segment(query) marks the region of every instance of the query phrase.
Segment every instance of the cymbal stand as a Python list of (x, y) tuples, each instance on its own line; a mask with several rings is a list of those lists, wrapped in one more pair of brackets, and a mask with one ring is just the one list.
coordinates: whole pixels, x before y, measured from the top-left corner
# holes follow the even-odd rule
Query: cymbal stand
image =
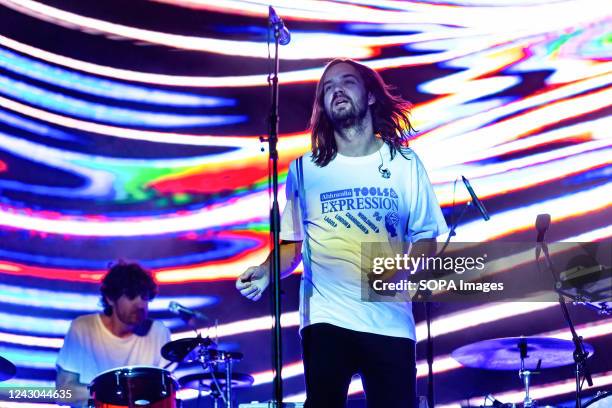
[(226, 386), (226, 400), (227, 408), (231, 408), (232, 402), (232, 359), (230, 353), (222, 353), (225, 361), (226, 381), (225, 388)]
[(211, 394), (213, 403), (213, 408), (221, 408), (219, 404), (220, 402), (220, 397), (224, 395), (223, 394), (220, 390), (215, 388), (214, 390), (211, 390)]
[[(198, 360), (204, 370), (210, 370), (212, 380), (214, 385), (211, 389), (211, 394), (213, 401), (213, 408), (220, 408), (219, 404), (221, 399), (225, 408), (231, 408), (231, 381), (226, 384), (225, 394), (216, 376), (216, 362), (211, 359), (207, 347), (201, 347), (198, 353)], [(230, 363), (226, 365), (226, 371), (230, 372), (228, 376), (226, 372), (226, 381), (231, 378), (231, 358)]]
[[(524, 339), (519, 342), (518, 346), (520, 351), (521, 367), (519, 371), (519, 377), (523, 382), (525, 389), (525, 397), (523, 403), (523, 408), (530, 408), (536, 406), (536, 401), (530, 398), (529, 393), (530, 384), (531, 376), (537, 372), (525, 369), (525, 358), (527, 358), (527, 345)], [(540, 365), (541, 359), (538, 365)]]

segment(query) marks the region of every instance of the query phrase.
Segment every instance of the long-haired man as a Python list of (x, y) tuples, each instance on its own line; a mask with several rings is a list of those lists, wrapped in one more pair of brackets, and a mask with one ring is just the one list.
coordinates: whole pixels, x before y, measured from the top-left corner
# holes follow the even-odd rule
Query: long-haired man
[[(286, 277), (303, 259), (304, 269), (300, 291), (301, 332), (308, 408), (339, 408), (345, 406), (349, 384), (354, 373), (361, 376), (369, 408), (414, 407), (416, 402), (415, 327), (410, 301), (370, 301), (362, 298), (361, 244), (365, 242), (380, 242), (392, 245), (432, 240), (447, 231), (447, 226), (424, 168), (417, 155), (406, 146), (412, 130), (409, 114), (410, 103), (393, 93), (377, 72), (352, 60), (336, 59), (328, 64), (317, 86), (311, 121), (312, 151), (291, 163), (286, 185), (287, 203), (281, 219), (281, 274)], [(237, 279), (236, 286), (243, 296), (257, 301), (270, 282), (269, 258), (263, 264), (248, 269)]]

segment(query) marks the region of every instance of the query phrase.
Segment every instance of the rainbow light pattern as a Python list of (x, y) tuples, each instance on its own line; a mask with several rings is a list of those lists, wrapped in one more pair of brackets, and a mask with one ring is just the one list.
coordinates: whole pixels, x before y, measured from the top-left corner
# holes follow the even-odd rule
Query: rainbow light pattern
[[(454, 183), (459, 175), (467, 176), (494, 218), (486, 223), (471, 211), (458, 229), (457, 241), (532, 240), (536, 214), (550, 212), (554, 223), (549, 240), (586, 241), (609, 240), (612, 235), (611, 199), (612, 9), (602, 0), (281, 1), (201, 0), (104, 1), (0, 0), (0, 354), (18, 365), (18, 376), (4, 386), (50, 386), (55, 376), (54, 361), (71, 318), (97, 309), (98, 283), (109, 259), (137, 259), (154, 271), (162, 292), (151, 306), (152, 314), (172, 328), (174, 338), (191, 336), (190, 330), (165, 310), (170, 299), (200, 310), (219, 321), (202, 332), (218, 337), (221, 348), (243, 351), (246, 359), (235, 368), (255, 376), (255, 387), (238, 393), (238, 401), (267, 400), (271, 395), (271, 349), (267, 300), (254, 304), (238, 296), (232, 280), (248, 266), (261, 262), (268, 252), (267, 151), (258, 138), (266, 133), (267, 98), (267, 4), (274, 6), (292, 32), (292, 44), (281, 49), (280, 166), (282, 183), (290, 161), (310, 148), (307, 126), (315, 85), (326, 61), (334, 57), (352, 57), (377, 70), (414, 104), (413, 117), (419, 135), (410, 144), (424, 161), (448, 220), (452, 205), (468, 201), (467, 191)], [(449, 355), (454, 348), (482, 339), (522, 335), (569, 336), (553, 303), (443, 306), (435, 312), (437, 402), (452, 408), (491, 393), (508, 402), (522, 400), (515, 373), (500, 375), (460, 367)], [(285, 280), (285, 390), (289, 400), (304, 400), (304, 391), (297, 324), (297, 275)], [(612, 387), (611, 320), (580, 308), (571, 308), (580, 333), (600, 351), (592, 367), (597, 390)], [(535, 380), (534, 397), (549, 403), (571, 400), (572, 374), (570, 368), (547, 371)], [(418, 348), (419, 394), (425, 394), (424, 346)], [(54, 404), (0, 401), (0, 407), (40, 407)], [(360, 380), (353, 381), (350, 393), (357, 396), (362, 392)], [(419, 341), (425, 337), (422, 321), (418, 326)], [(195, 396), (184, 391), (182, 396), (187, 402)]]

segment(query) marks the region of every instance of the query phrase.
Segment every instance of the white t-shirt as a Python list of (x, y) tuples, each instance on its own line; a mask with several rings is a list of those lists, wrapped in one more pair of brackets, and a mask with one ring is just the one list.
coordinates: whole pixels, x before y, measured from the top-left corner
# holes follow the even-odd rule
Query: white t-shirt
[(100, 373), (115, 368), (135, 365), (156, 366), (161, 367), (168, 363), (161, 355), (161, 347), (170, 340), (170, 331), (160, 322), (155, 320), (146, 336), (140, 336), (133, 334), (124, 338), (117, 337), (104, 326), (99, 313), (80, 316), (73, 321), (65, 338), (63, 346), (58, 355), (57, 363), (63, 370), (79, 374), (79, 383), (88, 384)]
[[(291, 241), (303, 241), (306, 233), (308, 239), (303, 248), (304, 271), (300, 288), (300, 328), (317, 323), (327, 323), (351, 330), (405, 338), (416, 339), (411, 302), (371, 302), (361, 300), (361, 242), (385, 242), (400, 248), (404, 242), (415, 242), (421, 239), (434, 238), (448, 231), (448, 229), (427, 174), (419, 158), (411, 149), (404, 149), (391, 159), (389, 147), (385, 144), (373, 154), (359, 157), (350, 157), (339, 154), (325, 167), (319, 167), (311, 161), (312, 153), (302, 158), (306, 215), (303, 221), (295, 160), (290, 165), (286, 187), (287, 203), (282, 215), (280, 239)], [(383, 166), (392, 172), (389, 179), (384, 179), (378, 169), (382, 156)]]

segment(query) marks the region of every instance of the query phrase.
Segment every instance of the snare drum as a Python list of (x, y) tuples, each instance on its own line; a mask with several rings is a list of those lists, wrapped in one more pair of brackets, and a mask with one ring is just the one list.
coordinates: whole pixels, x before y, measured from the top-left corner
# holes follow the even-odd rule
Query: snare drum
[(612, 393), (607, 391), (601, 391), (586, 404), (583, 406), (586, 408), (612, 408)]
[(161, 408), (176, 408), (176, 397), (177, 383), (169, 371), (155, 367), (143, 366), (132, 366), (113, 369), (102, 373), (93, 380), (89, 387), (95, 408), (122, 408), (126, 407), (133, 408), (138, 407)]

